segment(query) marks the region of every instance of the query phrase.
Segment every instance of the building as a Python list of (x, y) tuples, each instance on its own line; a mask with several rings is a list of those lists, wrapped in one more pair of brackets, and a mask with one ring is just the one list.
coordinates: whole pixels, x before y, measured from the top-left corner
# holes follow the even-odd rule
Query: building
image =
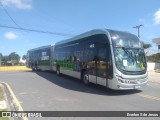
[(160, 38), (156, 38), (151, 41), (154, 43), (158, 46), (158, 50), (160, 50)]

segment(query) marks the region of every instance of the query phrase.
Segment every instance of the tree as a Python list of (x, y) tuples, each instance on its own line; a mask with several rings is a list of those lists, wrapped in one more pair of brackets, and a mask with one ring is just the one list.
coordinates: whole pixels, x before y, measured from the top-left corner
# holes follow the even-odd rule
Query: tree
[(142, 40), (141, 43), (144, 49), (148, 49), (149, 48), (153, 46), (150, 44), (144, 43)]
[(0, 53), (0, 67), (2, 62), (2, 57), (3, 57), (2, 53)]
[(3, 56), (1, 52), (0, 55), (1, 59)]
[(6, 65), (7, 65), (7, 61), (9, 61), (8, 56), (6, 56), (6, 55), (2, 57), (2, 59), (3, 63), (1, 64)]
[(8, 58), (11, 62), (12, 66), (18, 64), (20, 59), (20, 56), (15, 52), (13, 52), (9, 54)]
[(26, 55), (23, 55), (22, 60), (26, 60)]
[(147, 61), (151, 62), (155, 62), (160, 63), (160, 53), (156, 53), (158, 54), (153, 54), (149, 56), (147, 56)]

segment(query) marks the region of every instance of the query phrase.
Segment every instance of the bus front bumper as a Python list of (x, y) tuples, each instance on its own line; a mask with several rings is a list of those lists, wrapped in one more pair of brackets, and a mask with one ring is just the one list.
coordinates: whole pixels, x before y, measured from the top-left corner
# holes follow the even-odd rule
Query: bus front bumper
[(144, 83), (136, 85), (132, 84), (119, 84), (118, 83), (117, 88), (122, 90), (123, 89), (138, 89), (147, 85), (148, 82), (144, 82)]
[[(138, 89), (147, 85), (148, 83), (148, 79), (147, 78), (143, 79), (141, 82), (131, 83), (131, 82), (129, 79), (127, 84), (127, 82), (122, 82), (122, 81), (118, 79), (116, 88), (120, 90), (131, 89)], [(131, 81), (134, 82), (134, 80)]]

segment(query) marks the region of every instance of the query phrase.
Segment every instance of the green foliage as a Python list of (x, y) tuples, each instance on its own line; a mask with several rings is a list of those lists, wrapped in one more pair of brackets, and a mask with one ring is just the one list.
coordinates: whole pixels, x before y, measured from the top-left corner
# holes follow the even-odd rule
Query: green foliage
[(3, 56), (1, 52), (0, 54), (0, 67), (1, 65), (1, 61)]
[(23, 55), (22, 60), (26, 60), (26, 55)]
[(150, 48), (152, 45), (150, 44), (144, 43), (142, 40), (141, 43), (144, 49)]
[(4, 95), (2, 86), (0, 86), (0, 101), (3, 100), (4, 100)]
[(2, 65), (7, 65), (8, 57), (9, 56), (3, 56), (1, 60), (2, 62), (1, 66)]
[(10, 65), (14, 66), (12, 65), (18, 65), (20, 58), (20, 56), (15, 52), (13, 52), (11, 53), (7, 56), (8, 55), (3, 56), (0, 52), (1, 60), (1, 65), (5, 66)]
[(158, 54), (154, 54), (150, 56), (147, 56), (147, 61), (149, 62), (153, 62), (160, 63), (160, 53), (156, 53)]
[(8, 58), (11, 62), (12, 66), (18, 64), (20, 59), (20, 56), (15, 52), (13, 52), (9, 54)]
[(2, 53), (0, 53), (0, 57), (3, 57)]

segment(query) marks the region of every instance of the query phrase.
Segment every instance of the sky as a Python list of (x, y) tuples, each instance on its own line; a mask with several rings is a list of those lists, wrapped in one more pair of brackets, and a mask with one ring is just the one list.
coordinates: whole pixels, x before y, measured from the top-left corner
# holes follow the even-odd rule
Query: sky
[[(140, 28), (140, 39), (146, 43), (150, 43), (153, 47), (150, 49), (157, 49), (156, 45), (152, 43), (152, 39), (160, 37), (160, 0), (98, 0), (0, 0), (0, 52), (4, 55), (8, 55), (12, 52), (15, 52), (21, 56), (23, 56), (30, 49), (42, 46), (47, 45), (53, 44), (59, 41), (64, 40), (88, 31), (94, 29), (104, 28), (118, 30), (123, 31), (127, 31), (136, 35), (137, 35), (137, 29), (133, 28), (134, 26), (142, 24), (145, 26)], [(29, 29), (41, 31), (48, 31), (54, 33), (54, 34), (49, 34), (30, 31), (22, 31), (22, 30), (3, 27), (1, 26), (8, 26), (12, 27)], [(55, 34), (60, 33), (60, 35)]]

